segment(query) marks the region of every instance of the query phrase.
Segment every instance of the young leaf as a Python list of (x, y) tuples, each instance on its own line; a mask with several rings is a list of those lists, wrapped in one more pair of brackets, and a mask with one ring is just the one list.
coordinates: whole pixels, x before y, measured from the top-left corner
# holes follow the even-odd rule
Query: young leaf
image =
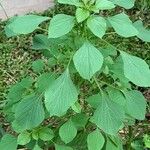
[(48, 37), (51, 38), (57, 38), (62, 36), (70, 32), (74, 26), (75, 22), (75, 17), (63, 14), (59, 14), (55, 16), (54, 16), (50, 22), (48, 33)]
[(78, 93), (74, 85), (71, 80), (69, 73), (69, 72), (68, 68), (57, 80), (53, 82), (53, 84), (46, 90), (45, 95), (45, 103), (46, 107), (52, 117), (54, 115), (59, 116), (63, 115), (69, 108), (70, 107), (77, 101), (78, 97)]
[(17, 148), (17, 139), (13, 136), (9, 134), (7, 134), (3, 136), (0, 142), (0, 150), (16, 150)]
[(77, 8), (76, 13), (77, 22), (79, 23), (82, 22), (89, 17), (90, 13), (88, 10), (81, 8)]
[(135, 118), (139, 120), (144, 120), (146, 111), (146, 100), (142, 94), (141, 92), (134, 90), (132, 91), (128, 91), (124, 92), (126, 99), (126, 103), (125, 107), (126, 109), (126, 113)]
[(115, 6), (111, 1), (107, 0), (96, 0), (96, 4), (95, 5), (97, 9), (102, 10), (106, 10), (115, 8)]
[(43, 71), (44, 65), (44, 64), (43, 60), (39, 59), (40, 60), (37, 60), (32, 63), (32, 67), (33, 71), (39, 73)]
[(138, 33), (137, 37), (146, 42), (150, 42), (150, 30), (146, 29), (143, 25), (142, 21), (140, 20), (137, 21), (133, 24), (136, 29), (138, 30), (139, 34)]
[(78, 7), (82, 6), (82, 2), (81, 4), (79, 0), (58, 0), (58, 2), (62, 4), (66, 4), (73, 5)]
[(47, 127), (43, 128), (39, 131), (39, 138), (44, 141), (49, 141), (53, 139), (54, 137), (54, 135), (53, 130), (52, 130), (49, 128), (45, 128)]
[(101, 69), (103, 62), (103, 57), (101, 53), (90, 43), (88, 41), (86, 42), (85, 42), (81, 48), (76, 52), (73, 58), (74, 63), (77, 70), (81, 76), (85, 79), (86, 79), (90, 80), (95, 73)]
[[(71, 120), (68, 121), (60, 127), (59, 132), (60, 138), (61, 136), (62, 142), (63, 140), (66, 144), (70, 142), (74, 139), (77, 134), (77, 130), (75, 126)], [(70, 134), (65, 134), (68, 133)]]
[(94, 123), (105, 132), (108, 134), (115, 135), (121, 126), (125, 116), (124, 111), (124, 109), (119, 105), (111, 100), (107, 94), (103, 93), (102, 97), (100, 97), (100, 104), (96, 110), (93, 117), (91, 119), (92, 122)]
[(71, 107), (73, 110), (74, 111), (77, 113), (81, 113), (82, 108), (81, 105), (77, 102)]
[(103, 136), (99, 130), (100, 129), (98, 129), (94, 131), (89, 134), (87, 138), (88, 150), (101, 150), (104, 144), (105, 140)]
[(30, 142), (31, 138), (31, 134), (29, 132), (25, 131), (25, 132), (20, 133), (18, 137), (17, 142), (19, 145), (25, 145)]
[(35, 95), (31, 95), (27, 97), (22, 100), (17, 106), (15, 110), (15, 122), (14, 120), (13, 124), (16, 124), (21, 127), (22, 131), (26, 130), (27, 129), (31, 129), (38, 126), (44, 119), (45, 115), (45, 114), (42, 102), (41, 97), (39, 97)]
[(125, 37), (129, 37), (133, 36), (138, 35), (138, 31), (137, 30), (133, 25), (131, 21), (127, 15), (123, 13), (110, 17), (108, 17), (108, 20), (118, 35), (119, 34), (121, 36)]
[(21, 34), (27, 34), (32, 32), (36, 29), (37, 29), (40, 23), (49, 19), (49, 17), (46, 17), (34, 15), (26, 15), (22, 16), (19, 16), (14, 19), (15, 20), (11, 22), (8, 26), (9, 29), (18, 35)]
[(135, 0), (109, 0), (112, 2), (115, 4), (116, 4), (127, 9), (129, 9), (133, 7), (135, 2)]
[(58, 150), (72, 150), (74, 149), (68, 146), (63, 145), (59, 145), (55, 144), (55, 149)]
[(121, 55), (124, 65), (124, 74), (126, 78), (127, 78), (136, 85), (138, 86), (145, 87), (150, 87), (150, 70), (148, 64), (143, 60), (142, 59), (135, 56), (130, 55), (125, 52), (121, 51)]
[(88, 27), (94, 35), (100, 38), (102, 38), (104, 35), (106, 31), (106, 21), (103, 17), (97, 16), (94, 16), (90, 17), (87, 21), (87, 25)]

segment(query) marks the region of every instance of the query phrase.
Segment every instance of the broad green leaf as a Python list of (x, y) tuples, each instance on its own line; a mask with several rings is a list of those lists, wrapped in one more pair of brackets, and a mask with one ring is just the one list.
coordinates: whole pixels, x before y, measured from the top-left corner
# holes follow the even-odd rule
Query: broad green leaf
[(25, 145), (30, 142), (31, 138), (31, 134), (29, 132), (25, 131), (25, 132), (20, 133), (17, 140), (17, 144), (21, 145)]
[(102, 10), (106, 10), (115, 8), (115, 6), (111, 1), (107, 0), (96, 0), (96, 5), (95, 3), (96, 8)]
[(10, 30), (18, 35), (21, 34), (27, 34), (32, 32), (36, 29), (37, 29), (40, 23), (49, 19), (49, 17), (46, 17), (34, 15), (25, 15), (23, 16), (19, 16), (14, 19), (15, 20), (11, 22), (8, 26), (8, 27)]
[(119, 90), (112, 88), (107, 88), (107, 91), (109, 95), (112, 100), (113, 101), (118, 104), (122, 106), (125, 106), (126, 101), (124, 96)]
[(149, 30), (144, 27), (142, 21), (140, 20), (137, 21), (133, 23), (135, 24), (133, 24), (136, 29), (137, 29), (139, 33), (138, 33), (137, 37), (146, 42), (150, 42), (150, 28)]
[(77, 7), (82, 6), (82, 3), (78, 0), (58, 0), (59, 3), (63, 4), (67, 4), (77, 6)]
[(49, 141), (53, 139), (54, 137), (54, 135), (53, 130), (52, 130), (49, 128), (45, 128), (47, 127), (43, 128), (39, 131), (39, 138), (44, 141)]
[(135, 0), (109, 0), (112, 2), (115, 4), (116, 4), (127, 9), (129, 9), (133, 7), (135, 2)]
[(87, 138), (88, 150), (101, 150), (104, 144), (105, 140), (99, 129), (98, 129), (94, 131), (89, 134)]
[(115, 135), (119, 129), (122, 124), (122, 120), (123, 121), (125, 116), (123, 108), (119, 105), (111, 100), (111, 99), (107, 94), (103, 93), (102, 98), (100, 95), (100, 103), (94, 114), (94, 115), (91, 119), (92, 122), (94, 123), (105, 132), (108, 134)]
[(17, 150), (17, 139), (13, 136), (9, 134), (7, 134), (3, 136), (0, 142), (0, 150)]
[[(74, 124), (71, 120), (69, 120), (61, 126), (59, 130), (59, 134), (61, 138), (61, 140), (65, 142), (66, 144), (70, 142), (75, 138), (77, 134), (77, 130)], [(70, 134), (65, 134), (68, 133)]]
[(138, 35), (138, 31), (137, 30), (133, 25), (131, 21), (127, 15), (123, 13), (119, 14), (118, 14), (114, 16), (110, 17), (108, 17), (108, 20), (118, 35), (119, 34), (121, 36), (125, 37), (129, 37), (133, 36)]
[(103, 62), (103, 57), (101, 53), (90, 43), (88, 41), (86, 42), (85, 42), (81, 48), (76, 52), (73, 58), (74, 63), (77, 70), (81, 76), (85, 79), (86, 79), (90, 80), (95, 73), (101, 69)]
[(88, 10), (81, 8), (77, 8), (76, 13), (76, 18), (78, 23), (82, 22), (90, 16), (90, 12)]
[(69, 15), (61, 14), (57, 14), (59, 15), (54, 16), (50, 22), (48, 33), (48, 37), (51, 38), (57, 38), (62, 36), (70, 32), (74, 26), (75, 22), (75, 17)]
[(63, 145), (59, 145), (55, 144), (55, 149), (58, 150), (72, 150), (74, 149), (68, 146)]
[(43, 92), (47, 90), (50, 84), (52, 84), (54, 82), (54, 78), (52, 74), (50, 73), (46, 73), (42, 74), (42, 75), (38, 77), (36, 84), (37, 88), (39, 92)]
[(145, 61), (138, 57), (134, 56), (131, 55), (126, 53), (126, 52), (121, 51), (121, 56), (124, 64), (123, 69), (124, 67), (124, 73), (125, 77), (131, 81), (133, 83), (138, 86), (145, 87), (150, 87), (150, 70), (148, 65)]
[(31, 95), (29, 96), (28, 96), (21, 101), (17, 106), (16, 110), (15, 111), (15, 122), (14, 120), (13, 124), (16, 124), (21, 127), (22, 131), (27, 129), (31, 129), (38, 126), (44, 119), (45, 115), (43, 106), (41, 97), (39, 97), (35, 95)]
[(43, 71), (44, 67), (45, 64), (44, 64), (43, 60), (39, 59), (37, 60), (32, 63), (32, 67), (33, 71), (39, 73)]
[(134, 91), (128, 91), (124, 92), (126, 99), (126, 103), (125, 107), (126, 109), (126, 113), (135, 118), (139, 120), (144, 120), (146, 111), (146, 100), (142, 94), (141, 92), (133, 90)]
[(73, 104), (77, 101), (78, 97), (78, 93), (72, 81), (71, 80), (69, 73), (69, 72), (68, 68), (58, 79), (54, 81), (52, 85), (46, 90), (45, 95), (45, 103), (46, 107), (52, 117), (54, 115), (59, 116), (63, 115), (69, 108), (69, 107), (73, 106)]
[(95, 95), (91, 95), (93, 96), (88, 97), (87, 101), (92, 107), (96, 109), (100, 104), (101, 102), (101, 95), (97, 94)]
[(103, 17), (97, 16), (94, 16), (90, 17), (87, 21), (87, 25), (88, 27), (94, 35), (100, 38), (101, 38), (105, 35), (106, 29), (106, 21)]
[(86, 125), (88, 121), (89, 117), (82, 113), (74, 115), (71, 119), (74, 124), (75, 125), (77, 129), (84, 128), (85, 128)]

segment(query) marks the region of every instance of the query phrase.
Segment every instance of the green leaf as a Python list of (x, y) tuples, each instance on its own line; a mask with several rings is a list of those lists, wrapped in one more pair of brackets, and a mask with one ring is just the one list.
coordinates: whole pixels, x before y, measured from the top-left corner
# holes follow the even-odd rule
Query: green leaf
[[(63, 142), (64, 141), (66, 144), (69, 143), (75, 138), (77, 134), (77, 130), (75, 126), (71, 120), (69, 120), (61, 126), (59, 130), (59, 134)], [(68, 133), (70, 134), (65, 134)]]
[(34, 150), (42, 150), (42, 148), (40, 148), (38, 144), (36, 144), (33, 149)]
[(101, 38), (105, 35), (106, 29), (106, 21), (103, 17), (97, 16), (94, 16), (90, 17), (87, 21), (87, 25), (88, 27), (94, 35), (100, 38)]
[(98, 129), (94, 131), (89, 134), (87, 138), (88, 150), (101, 150), (104, 144), (105, 140), (103, 136), (99, 130), (100, 129)]
[(86, 125), (88, 121), (89, 117), (82, 113), (74, 115), (71, 119), (74, 124), (75, 125), (77, 129), (84, 128), (85, 128)]
[(96, 5), (95, 3), (96, 8), (102, 10), (106, 10), (115, 8), (115, 6), (111, 1), (107, 0), (96, 0)]
[(54, 16), (50, 22), (48, 33), (48, 37), (51, 38), (57, 38), (62, 36), (70, 32), (74, 26), (75, 22), (75, 17), (69, 15), (61, 14), (57, 14), (59, 15)]
[(145, 134), (144, 137), (144, 139), (143, 140), (146, 147), (146, 148), (150, 148), (150, 135)]
[(50, 73), (43, 73), (42, 75), (38, 77), (36, 84), (37, 88), (39, 92), (43, 92), (47, 90), (50, 84), (52, 84), (54, 82), (54, 78), (52, 74)]
[(77, 6), (77, 7), (82, 6), (82, 3), (79, 2), (79, 0), (58, 0), (59, 3), (63, 4), (67, 4)]
[(68, 146), (63, 145), (59, 145), (55, 144), (55, 149), (58, 150), (72, 150), (74, 149)]
[(73, 58), (74, 63), (77, 70), (81, 76), (85, 79), (86, 79), (90, 80), (95, 73), (101, 69), (103, 62), (103, 57), (101, 53), (90, 43), (88, 41), (86, 42), (85, 42), (81, 48), (76, 52)]
[(92, 122), (94, 123), (105, 132), (112, 135), (116, 134), (122, 124), (122, 120), (123, 121), (125, 116), (123, 108), (119, 105), (113, 101), (111, 99), (107, 94), (103, 93), (102, 98), (100, 95), (100, 103), (94, 114), (94, 115), (91, 119)]
[(32, 32), (36, 29), (37, 29), (40, 23), (49, 19), (49, 17), (46, 17), (34, 15), (25, 15), (23, 16), (19, 16), (14, 19), (15, 20), (11, 22), (8, 26), (9, 29), (13, 32), (18, 35), (21, 34), (27, 34)]
[(134, 90), (132, 91), (128, 91), (124, 92), (126, 99), (126, 113), (135, 118), (139, 120), (143, 120), (145, 119), (146, 109), (146, 100), (142, 94), (141, 92)]
[(90, 13), (88, 10), (81, 8), (77, 8), (76, 13), (77, 22), (79, 23), (82, 22), (89, 17)]
[(140, 20), (137, 21), (133, 23), (135, 24), (133, 24), (136, 29), (138, 30), (139, 34), (138, 33), (137, 37), (146, 42), (150, 42), (150, 30), (146, 29), (143, 25), (142, 21)]
[(125, 106), (126, 100), (124, 96), (119, 90), (112, 88), (107, 88), (107, 91), (109, 95), (110, 98), (111, 96), (112, 101), (113, 101), (118, 104), (122, 106)]
[(133, 7), (135, 2), (135, 0), (109, 0), (112, 2), (115, 4), (116, 4), (127, 9), (129, 9)]
[(123, 144), (119, 141), (116, 143), (113, 139), (109, 138), (107, 138), (106, 146), (106, 150), (123, 150), (122, 145)]
[(148, 65), (145, 61), (138, 57), (130, 55), (125, 52), (121, 51), (121, 55), (124, 65), (124, 74), (126, 78), (127, 78), (133, 83), (138, 86), (145, 87), (150, 87), (150, 70)]
[(17, 150), (17, 139), (13, 136), (9, 134), (7, 134), (3, 136), (0, 142), (0, 149), (3, 150)]
[(44, 67), (45, 64), (44, 64), (43, 60), (39, 59), (37, 60), (32, 63), (32, 67), (33, 71), (39, 73), (43, 71)]
[(25, 131), (25, 132), (20, 133), (18, 137), (17, 142), (19, 145), (25, 145), (30, 142), (31, 138), (31, 134), (29, 132)]
[(101, 103), (100, 99), (101, 101), (101, 95), (97, 94), (95, 95), (91, 95), (93, 96), (88, 97), (87, 101), (92, 107), (96, 109), (100, 104)]
[(38, 126), (44, 119), (45, 115), (45, 114), (43, 106), (41, 97), (39, 97), (35, 95), (32, 95), (28, 96), (21, 101), (17, 106), (15, 112), (15, 122), (14, 120), (13, 124), (16, 124), (21, 127), (22, 131), (26, 130), (27, 129), (31, 129)]
[(28, 77), (21, 80), (21, 81), (12, 86), (9, 90), (9, 92), (7, 96), (8, 102), (11, 104), (17, 102), (22, 99), (22, 97), (25, 91), (30, 88), (33, 82), (32, 78)]
[(127, 15), (123, 13), (119, 14), (118, 14), (114, 16), (110, 17), (108, 17), (108, 20), (118, 35), (119, 34), (121, 36), (125, 37), (129, 37), (133, 36), (138, 35), (138, 31), (137, 30), (133, 25), (131, 21)]
[(72, 106), (72, 109), (77, 113), (81, 113), (82, 108), (80, 104), (77, 102)]
[(54, 115), (59, 116), (63, 115), (69, 108), (69, 107), (73, 106), (73, 104), (77, 101), (78, 97), (78, 93), (72, 81), (71, 80), (69, 73), (69, 72), (68, 68), (58, 79), (54, 81), (52, 85), (46, 90), (45, 95), (45, 103), (46, 107), (52, 117)]
[(53, 139), (54, 137), (53, 129), (52, 131), (50, 128), (44, 127), (46, 128), (42, 128), (39, 132), (39, 138), (44, 141), (49, 141)]

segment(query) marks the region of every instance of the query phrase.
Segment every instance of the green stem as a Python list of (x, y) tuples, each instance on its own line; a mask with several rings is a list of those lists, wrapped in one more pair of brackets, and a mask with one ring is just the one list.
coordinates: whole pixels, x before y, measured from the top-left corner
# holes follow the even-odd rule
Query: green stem
[(127, 144), (127, 150), (131, 150), (132, 149), (131, 145), (132, 141), (132, 128), (133, 127), (129, 126), (129, 135), (128, 133), (129, 137)]
[(94, 75), (93, 78), (100, 91), (102, 95), (102, 93), (103, 93), (101, 88), (98, 82), (98, 81)]

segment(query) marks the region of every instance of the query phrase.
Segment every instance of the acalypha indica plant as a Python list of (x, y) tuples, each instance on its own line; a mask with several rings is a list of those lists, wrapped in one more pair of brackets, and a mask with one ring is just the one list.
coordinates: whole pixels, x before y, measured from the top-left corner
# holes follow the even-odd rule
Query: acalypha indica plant
[[(141, 19), (133, 23), (130, 19), (128, 15), (124, 13), (124, 9), (129, 9), (134, 6), (135, 0), (58, 0), (59, 4), (72, 5), (76, 10), (73, 16), (69, 14), (55, 14), (52, 18), (43, 16), (31, 15), (18, 16), (9, 20), (5, 28), (6, 35), (10, 37), (28, 34), (35, 30), (40, 32), (34, 32), (32, 49), (43, 52), (46, 61), (39, 59), (33, 62), (32, 69), (37, 74), (31, 77), (28, 76), (11, 87), (7, 96), (7, 102), (3, 111), (7, 120), (11, 123), (11, 127), (14, 132), (12, 135), (7, 133), (1, 138), (0, 147), (1, 150), (16, 150), (17, 148), (24, 148), (36, 150), (44, 149), (66, 150), (127, 150), (131, 149), (130, 142), (128, 146), (122, 141), (120, 133), (123, 129), (134, 124), (136, 120), (145, 120), (147, 102), (142, 94), (137, 87), (150, 87), (150, 70), (148, 64), (140, 58), (132, 55), (127, 52), (117, 48), (106, 40), (110, 34), (117, 34), (122, 37), (126, 38), (133, 37), (137, 37), (145, 42), (150, 42), (149, 30), (145, 29)], [(122, 12), (114, 15), (105, 15), (101, 12), (110, 12), (117, 7), (123, 7)], [(39, 25), (43, 22), (49, 23), (48, 28), (44, 29)], [(35, 34), (41, 32), (45, 34)]]

